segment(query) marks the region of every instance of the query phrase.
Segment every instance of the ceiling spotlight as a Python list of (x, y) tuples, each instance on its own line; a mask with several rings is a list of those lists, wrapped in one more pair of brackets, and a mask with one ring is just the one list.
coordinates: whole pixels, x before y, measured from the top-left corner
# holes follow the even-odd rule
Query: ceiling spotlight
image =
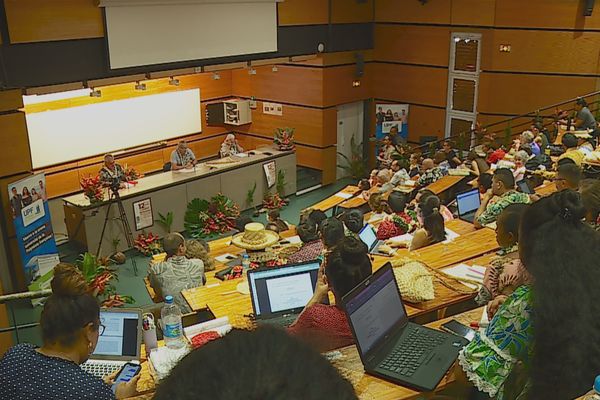
[(248, 69), (248, 74), (251, 75), (256, 75), (257, 71), (253, 68), (251, 66), (249, 70)]
[(96, 89), (97, 90), (92, 90), (89, 95), (90, 97), (94, 97), (99, 98), (102, 96), (101, 91)]
[(169, 85), (175, 86), (179, 86), (180, 84), (180, 83), (179, 79), (178, 79), (171, 77), (169, 81)]
[(272, 72), (278, 72), (278, 68), (275, 64), (272, 68)]
[(141, 83), (138, 81), (135, 86), (135, 90), (141, 91), (145, 91), (147, 88), (146, 84), (145, 83)]
[(214, 81), (215, 80), (220, 80), (221, 78), (219, 73), (218, 72), (214, 72), (212, 77)]

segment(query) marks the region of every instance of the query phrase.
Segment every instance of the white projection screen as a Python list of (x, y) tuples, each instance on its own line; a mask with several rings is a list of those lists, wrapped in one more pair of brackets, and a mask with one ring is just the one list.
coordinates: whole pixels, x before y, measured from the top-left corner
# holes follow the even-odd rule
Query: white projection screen
[(201, 132), (200, 89), (192, 89), (145, 96), (49, 111), (26, 114), (27, 125), (33, 168), (35, 169), (114, 151), (156, 142), (189, 134)]
[(276, 0), (212, 0), (145, 0), (105, 0), (100, 2), (105, 9), (110, 65), (112, 69), (187, 61), (194, 60), (277, 51), (277, 21)]

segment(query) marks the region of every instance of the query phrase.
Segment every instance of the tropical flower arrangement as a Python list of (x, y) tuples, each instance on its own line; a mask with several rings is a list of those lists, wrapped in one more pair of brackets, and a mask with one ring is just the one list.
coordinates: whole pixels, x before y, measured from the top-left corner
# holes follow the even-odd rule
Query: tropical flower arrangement
[(90, 176), (84, 177), (80, 180), (80, 184), (84, 192), (84, 195), (89, 199), (90, 203), (95, 203), (104, 201), (104, 191), (102, 183), (98, 175), (94, 177)]
[(135, 168), (125, 165), (124, 171), (124, 175), (125, 179), (127, 182), (136, 183), (135, 181), (142, 177), (142, 176)]
[(143, 231), (134, 241), (134, 247), (141, 253), (146, 256), (151, 256), (155, 254), (159, 254), (163, 252), (163, 249), (159, 237), (151, 232), (147, 234)]
[(393, 214), (391, 218), (395, 225), (405, 232), (410, 233), (415, 230), (418, 226), (418, 222), (417, 215), (414, 211), (408, 209), (405, 213)]
[(274, 142), (279, 148), (279, 149), (283, 151), (292, 150), (295, 148), (295, 141), (294, 136), (295, 128), (277, 128), (275, 132), (274, 138)]
[(188, 204), (184, 219), (184, 225), (186, 230), (192, 238), (203, 238), (216, 233), (223, 233), (228, 232), (234, 229), (236, 220), (240, 214), (239, 207), (229, 197), (219, 194), (208, 200), (194, 199)]
[(117, 295), (114, 283), (117, 279), (115, 271), (110, 269), (106, 259), (97, 259), (95, 256), (89, 253), (85, 253), (80, 256), (76, 262), (90, 288), (91, 294), (99, 299), (102, 307), (117, 307), (133, 303), (134, 299), (130, 296)]
[(277, 192), (273, 194), (268, 193), (266, 194), (262, 204), (263, 208), (269, 211), (272, 210), (278, 210), (282, 208), (288, 204), (288, 201), (280, 196)]

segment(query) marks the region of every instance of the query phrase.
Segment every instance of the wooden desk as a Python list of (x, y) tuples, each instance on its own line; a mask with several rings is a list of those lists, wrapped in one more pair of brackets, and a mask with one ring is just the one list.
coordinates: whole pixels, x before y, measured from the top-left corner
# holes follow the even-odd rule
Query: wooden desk
[(359, 188), (357, 186), (349, 185), (343, 189), (335, 194), (325, 199), (309, 208), (316, 210), (320, 210), (325, 212), (337, 206), (345, 201), (350, 200), (346, 198), (339, 196), (338, 193), (355, 196), (359, 192)]
[(556, 192), (557, 190), (556, 183), (554, 182), (547, 182), (535, 188), (535, 193), (543, 197), (548, 196)]
[(456, 176), (446, 175), (440, 179), (435, 182), (430, 184), (426, 188), (432, 191), (434, 194), (439, 195), (446, 191), (452, 187), (457, 184), (465, 178), (465, 176)]
[[(357, 350), (355, 346), (349, 346), (340, 350), (342, 356), (338, 359), (331, 362), (344, 377), (352, 383), (360, 399), (387, 400), (408, 400), (427, 399), (454, 382), (453, 369), (451, 368), (446, 376), (437, 387), (434, 392), (419, 392), (378, 378), (365, 373), (364, 368)], [(455, 319), (468, 326), (471, 322), (480, 320), (484, 308), (479, 308), (444, 319), (425, 325), (435, 329), (439, 329), (441, 325), (452, 319)]]

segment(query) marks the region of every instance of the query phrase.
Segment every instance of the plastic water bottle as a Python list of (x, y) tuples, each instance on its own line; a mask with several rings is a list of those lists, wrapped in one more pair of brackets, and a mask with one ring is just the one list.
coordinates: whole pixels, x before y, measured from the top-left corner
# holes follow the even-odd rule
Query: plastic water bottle
[(600, 376), (597, 376), (595, 380), (592, 392), (591, 392), (584, 397), (585, 400), (600, 400)]
[(243, 253), (245, 254), (242, 257), (242, 266), (244, 271), (248, 271), (250, 267), (250, 261), (249, 256), (247, 253)]
[(161, 316), (163, 328), (163, 334), (166, 346), (169, 348), (176, 349), (182, 348), (185, 344), (183, 337), (182, 322), (182, 315), (179, 307), (175, 304), (172, 296), (165, 296), (165, 304), (161, 311)]

